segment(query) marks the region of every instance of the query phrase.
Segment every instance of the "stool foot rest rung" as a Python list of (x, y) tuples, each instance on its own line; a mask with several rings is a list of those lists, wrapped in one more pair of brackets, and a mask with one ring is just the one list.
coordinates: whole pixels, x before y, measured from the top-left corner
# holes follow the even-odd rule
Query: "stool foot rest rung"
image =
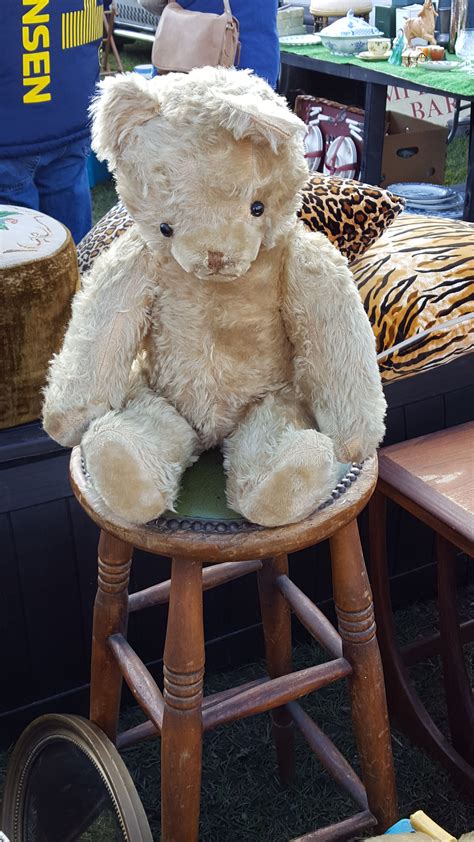
[[(273, 709), (299, 698), (351, 674), (353, 669), (346, 659), (341, 658), (326, 663), (303, 669), (275, 679), (260, 679), (219, 694), (220, 700), (211, 696), (202, 704), (203, 731), (208, 731), (220, 725)], [(110, 636), (108, 643), (123, 676), (134, 696), (151, 721), (131, 729), (139, 739), (146, 739), (161, 731), (164, 706), (163, 696), (149, 672), (134, 650), (121, 634)], [(131, 744), (131, 734), (125, 732), (118, 741), (121, 747)]]
[(294, 701), (287, 703), (286, 707), (295, 723), (305, 738), (309, 746), (324, 767), (338, 784), (348, 793), (362, 810), (368, 811), (368, 803), (365, 787), (351, 766), (328, 737), (298, 703)]
[(274, 679), (270, 679), (261, 685), (247, 689), (232, 697), (203, 710), (203, 726), (205, 732), (220, 725), (279, 707), (351, 674), (352, 668), (349, 662), (343, 657), (329, 662), (294, 672)]
[(292, 610), (302, 624), (317, 642), (334, 658), (342, 658), (342, 639), (332, 624), (314, 603), (291, 581), (287, 575), (279, 575), (276, 579), (277, 586)]
[[(243, 576), (257, 571), (262, 568), (262, 560), (251, 560), (244, 562), (230, 562), (215, 564), (203, 569), (202, 578), (203, 591), (208, 590)], [(128, 612), (134, 612), (160, 604), (168, 603), (170, 594), (171, 579), (129, 595), (128, 602)]]
[[(148, 740), (156, 737), (160, 733), (152, 722), (149, 720), (123, 732), (118, 737), (117, 742), (118, 748), (124, 748), (137, 742)], [(208, 696), (203, 699), (203, 710), (210, 708), (214, 705), (222, 701), (235, 696), (247, 689), (270, 682), (269, 676), (262, 677)]]
[(160, 732), (150, 720), (148, 720), (124, 731), (117, 735), (117, 748), (122, 749), (150, 739), (156, 738)]
[(164, 708), (164, 700), (161, 692), (148, 670), (123, 635), (117, 634), (108, 638), (108, 644), (114, 656), (118, 666), (126, 682), (134, 696), (153, 724), (157, 731), (161, 732)]
[(376, 825), (378, 821), (368, 809), (338, 823), (307, 834), (291, 841), (294, 842), (337, 842), (338, 839), (344, 842), (355, 834), (368, 830)]

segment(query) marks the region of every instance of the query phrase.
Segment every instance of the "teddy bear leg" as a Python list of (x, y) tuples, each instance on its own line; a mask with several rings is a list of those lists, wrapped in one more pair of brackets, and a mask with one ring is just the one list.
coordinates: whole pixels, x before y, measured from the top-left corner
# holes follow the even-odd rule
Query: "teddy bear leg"
[(106, 504), (113, 512), (132, 523), (145, 523), (172, 508), (178, 495), (180, 481), (184, 470), (197, 459), (202, 449), (196, 434), (188, 423), (168, 402), (147, 388), (138, 396), (128, 402), (123, 410), (110, 412), (93, 422), (82, 440), (82, 450), (87, 470), (91, 476), (94, 486)]
[(325, 435), (311, 428), (314, 422), (297, 400), (296, 396), (284, 392), (268, 396), (259, 404), (251, 409), (244, 420), (224, 444), (224, 462), (228, 476), (227, 493), (229, 504), (251, 521), (268, 527), (282, 525), (299, 521), (310, 515), (323, 500), (327, 498), (337, 482), (338, 464), (335, 457), (332, 441)]

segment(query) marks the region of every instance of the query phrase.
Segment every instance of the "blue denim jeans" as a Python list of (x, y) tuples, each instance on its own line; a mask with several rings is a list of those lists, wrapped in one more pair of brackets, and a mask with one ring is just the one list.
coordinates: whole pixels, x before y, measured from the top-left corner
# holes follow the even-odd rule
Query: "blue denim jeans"
[(79, 242), (92, 226), (91, 201), (87, 169), (87, 159), (90, 149), (89, 139), (83, 139), (65, 145), (52, 151), (14, 158), (0, 158), (0, 204), (18, 205), (38, 210), (62, 222), (70, 230), (75, 243)]

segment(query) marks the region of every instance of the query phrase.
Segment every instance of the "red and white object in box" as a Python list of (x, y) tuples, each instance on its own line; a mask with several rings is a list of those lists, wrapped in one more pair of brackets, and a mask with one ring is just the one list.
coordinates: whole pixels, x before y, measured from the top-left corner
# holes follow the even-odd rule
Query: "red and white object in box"
[[(364, 113), (362, 109), (307, 95), (301, 95), (296, 98), (295, 113), (309, 126), (305, 139), (306, 155), (310, 171), (339, 176), (343, 178), (359, 178), (363, 151)], [(447, 128), (402, 114), (388, 111), (385, 117), (386, 122), (382, 166), (382, 179), (380, 184), (384, 187), (393, 182), (412, 182), (443, 183), (446, 152)]]
[(344, 105), (328, 100), (307, 95), (301, 95), (296, 98), (295, 108), (296, 114), (309, 126), (305, 139), (306, 155), (310, 171), (318, 171), (328, 175), (335, 175), (345, 178), (358, 178), (361, 165), (363, 142), (364, 113), (360, 108)]

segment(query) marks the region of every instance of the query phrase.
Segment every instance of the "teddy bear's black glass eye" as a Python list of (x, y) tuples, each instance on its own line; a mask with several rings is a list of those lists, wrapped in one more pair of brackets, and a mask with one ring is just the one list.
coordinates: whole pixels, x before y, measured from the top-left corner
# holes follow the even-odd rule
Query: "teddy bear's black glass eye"
[(259, 201), (254, 201), (256, 202), (253, 202), (250, 209), (253, 216), (257, 217), (261, 216), (264, 212), (264, 205), (263, 203)]
[(173, 234), (173, 229), (169, 224), (165, 223), (161, 223), (160, 226), (160, 230), (163, 236), (167, 237), (171, 237)]

